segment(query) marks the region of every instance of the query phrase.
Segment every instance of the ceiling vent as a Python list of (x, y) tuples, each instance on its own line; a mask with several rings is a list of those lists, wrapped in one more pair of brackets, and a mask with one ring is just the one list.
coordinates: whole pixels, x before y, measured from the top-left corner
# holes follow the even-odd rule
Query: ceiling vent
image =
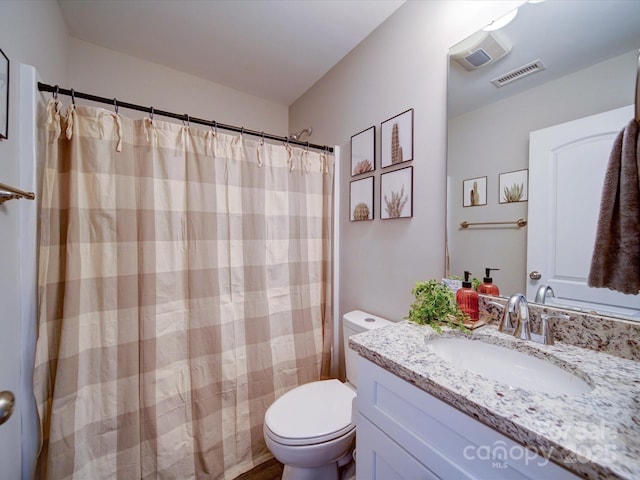
[(497, 87), (501, 87), (512, 82), (520, 79), (524, 77), (543, 70), (546, 68), (542, 61), (539, 59), (520, 67), (502, 75), (491, 80), (492, 83)]
[(473, 71), (496, 61), (511, 51), (512, 45), (508, 39), (497, 32), (491, 32), (481, 31), (476, 34), (459, 43), (456, 47), (456, 51), (451, 51), (451, 58), (459, 65), (467, 71)]

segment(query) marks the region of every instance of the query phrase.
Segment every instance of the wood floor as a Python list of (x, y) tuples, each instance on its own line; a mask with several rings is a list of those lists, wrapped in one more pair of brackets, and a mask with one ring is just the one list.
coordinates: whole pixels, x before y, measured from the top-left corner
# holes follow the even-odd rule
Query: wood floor
[(283, 465), (275, 459), (272, 459), (237, 477), (235, 480), (280, 480), (282, 477), (283, 469)]

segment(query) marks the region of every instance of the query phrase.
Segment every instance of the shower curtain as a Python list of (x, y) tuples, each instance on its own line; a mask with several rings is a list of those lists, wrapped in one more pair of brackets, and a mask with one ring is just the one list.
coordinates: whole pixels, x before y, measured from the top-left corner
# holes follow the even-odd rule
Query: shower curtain
[(34, 386), (41, 423), (42, 443), (35, 474), (38, 479), (231, 479), (270, 458), (262, 433), (263, 415), (273, 400), (294, 386), (329, 376), (331, 329), (331, 222), (334, 157), (325, 153), (255, 140), (146, 118), (133, 120), (103, 109), (71, 105), (63, 115), (60, 103), (52, 99), (47, 110), (48, 147), (43, 172), (40, 212), (39, 275), (39, 319)]

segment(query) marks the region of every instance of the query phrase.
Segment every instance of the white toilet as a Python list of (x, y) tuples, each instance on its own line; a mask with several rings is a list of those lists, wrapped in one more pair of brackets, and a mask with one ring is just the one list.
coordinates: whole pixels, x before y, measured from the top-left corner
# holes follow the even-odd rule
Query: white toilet
[(347, 384), (334, 379), (313, 382), (294, 388), (277, 399), (266, 411), (263, 430), (266, 444), (276, 459), (285, 465), (283, 476), (283, 480), (339, 480), (339, 468), (350, 463), (355, 439), (355, 407), (354, 402), (356, 395), (355, 361), (357, 354), (348, 347), (348, 338), (354, 334), (392, 324), (390, 321), (356, 310), (343, 315), (343, 330)]

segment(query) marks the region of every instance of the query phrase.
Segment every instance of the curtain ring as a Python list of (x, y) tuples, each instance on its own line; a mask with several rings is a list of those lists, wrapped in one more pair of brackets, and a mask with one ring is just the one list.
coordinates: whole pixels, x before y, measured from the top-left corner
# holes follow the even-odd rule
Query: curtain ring
[(306, 143), (306, 151), (309, 151), (309, 146), (310, 144), (308, 140)]
[(218, 128), (217, 121), (214, 120), (212, 121), (214, 130), (214, 133), (217, 137), (218, 132)]
[(261, 133), (261, 144), (264, 144), (265, 140), (265, 134), (263, 130)]
[(154, 113), (154, 108), (152, 105), (150, 108), (150, 120), (153, 121)]
[(59, 92), (60, 88), (59, 85), (55, 85), (55, 89), (52, 94), (55, 101), (56, 99), (57, 101)]
[[(185, 114), (186, 121), (187, 123), (186, 122), (186, 127), (189, 128), (190, 126), (190, 116), (187, 114)], [(184, 124), (184, 119), (183, 121), (183, 126)]]
[(72, 100), (72, 104), (75, 106), (76, 105), (75, 100), (75, 92), (73, 88), (70, 91)]
[(241, 132), (241, 137), (244, 137), (244, 133), (245, 129), (244, 127), (241, 127), (241, 131), (240, 134)]
[(117, 98), (114, 97), (113, 102), (116, 116), (118, 113), (119, 107), (117, 102)]

